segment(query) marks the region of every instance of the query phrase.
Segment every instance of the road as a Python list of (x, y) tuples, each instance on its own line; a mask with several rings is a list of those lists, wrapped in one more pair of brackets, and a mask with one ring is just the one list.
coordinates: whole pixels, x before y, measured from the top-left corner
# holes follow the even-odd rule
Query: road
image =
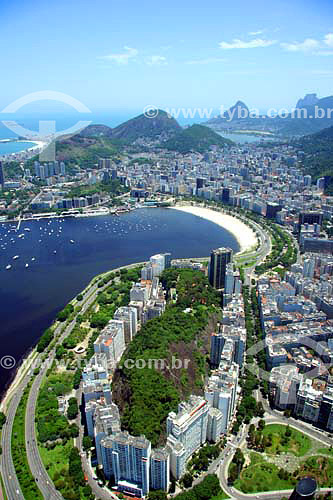
[(9, 500), (24, 499), (16, 474), (11, 453), (11, 439), (13, 424), (17, 408), (23, 394), (24, 390), (28, 383), (30, 376), (26, 375), (17, 389), (11, 400), (6, 414), (7, 420), (2, 430), (2, 435), (1, 442), (3, 451), (1, 457), (1, 471), (5, 490)]
[[(47, 362), (41, 368), (39, 373), (36, 377), (31, 388), (27, 405), (26, 418), (25, 422), (26, 428), (25, 438), (26, 440), (26, 448), (29, 465), (33, 476), (35, 477), (39, 488), (45, 499), (63, 499), (62, 495), (57, 491), (45, 468), (39, 453), (35, 425), (35, 414), (38, 395), (42, 382), (47, 371), (55, 358), (56, 346), (55, 346), (49, 354)], [(84, 313), (96, 299), (98, 292), (105, 288), (98, 288), (97, 284), (93, 284), (88, 290), (84, 298), (84, 302), (81, 309), (80, 314)], [(76, 318), (74, 318), (67, 326), (60, 336), (62, 327), (61, 323), (55, 330), (55, 336), (60, 335), (58, 340), (56, 345), (60, 344), (71, 332), (76, 324)]]
[[(40, 371), (34, 381), (27, 404), (26, 418), (25, 422), (26, 428), (26, 447), (28, 460), (31, 471), (35, 478), (38, 486), (46, 500), (61, 499), (63, 498), (55, 488), (42, 462), (39, 454), (35, 432), (35, 411), (38, 392), (44, 375), (54, 359), (55, 355), (55, 347), (50, 353), (47, 361), (40, 367)], [(11, 399), (6, 412), (7, 420), (2, 430), (1, 443), (3, 452), (0, 458), (1, 471), (5, 490), (9, 500), (15, 500), (24, 499), (16, 474), (11, 453), (11, 439), (13, 424), (17, 408), (23, 394), (25, 388), (31, 378), (31, 369), (26, 374), (18, 384), (14, 394)], [(86, 294), (82, 308), (84, 312), (96, 298), (98, 291), (102, 291), (104, 287), (100, 288), (95, 284), (85, 290)], [(66, 328), (57, 341), (57, 344), (62, 342), (65, 337), (70, 333), (75, 324), (74, 319)], [(60, 335), (63, 325), (59, 324), (55, 331), (55, 335)], [(130, 268), (135, 267), (139, 264), (137, 263), (122, 267)], [(34, 360), (34, 364), (41, 360), (41, 355)], [(114, 272), (122, 268), (118, 268), (109, 271)]]
[[(236, 489), (228, 484), (228, 471), (235, 449), (242, 446), (245, 442), (248, 426), (243, 426), (238, 435), (231, 439), (227, 444), (219, 458), (219, 465), (216, 467), (216, 460), (212, 467), (209, 473), (213, 473), (217, 471), (221, 486), (226, 493), (233, 499), (242, 500), (248, 500), (248, 498), (266, 500), (264, 499), (275, 500), (279, 500), (283, 497), (290, 497), (292, 490), (286, 490), (274, 491), (246, 494)], [(321, 488), (320, 493), (332, 492), (333, 488)], [(274, 420), (278, 422), (277, 418)], [(269, 423), (274, 423), (270, 421)]]

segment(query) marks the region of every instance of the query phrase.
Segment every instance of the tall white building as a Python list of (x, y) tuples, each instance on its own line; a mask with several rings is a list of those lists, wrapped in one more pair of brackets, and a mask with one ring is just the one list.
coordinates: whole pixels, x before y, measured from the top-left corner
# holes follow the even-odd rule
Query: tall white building
[(222, 432), (226, 433), (235, 410), (238, 384), (239, 366), (233, 362), (230, 364), (221, 362), (219, 368), (213, 372), (212, 376), (210, 377), (205, 389), (205, 398), (211, 407), (219, 409), (222, 414)]
[(149, 477), (151, 447), (151, 443), (144, 436), (136, 437), (129, 435), (128, 432), (121, 432), (112, 435), (101, 440), (101, 452), (104, 474), (108, 479), (114, 476), (115, 482), (119, 491), (141, 497), (146, 495), (149, 491), (150, 482)]
[(124, 326), (124, 322), (117, 320), (111, 320), (102, 331), (101, 333), (94, 343), (94, 353), (105, 353), (108, 359), (111, 363), (115, 363), (119, 361), (125, 349)]
[(183, 474), (184, 470), (176, 470), (173, 454), (177, 455), (181, 452), (182, 459), (186, 461), (190, 456), (195, 451), (206, 441), (207, 435), (207, 430), (208, 414), (209, 408), (206, 400), (200, 397), (191, 395), (188, 402), (183, 402), (179, 404), (177, 414), (173, 412), (169, 413), (167, 420), (167, 436), (171, 436), (181, 444), (185, 450), (184, 454), (176, 447), (174, 452), (174, 441), (168, 439), (167, 443), (171, 450), (171, 461), (172, 473), (176, 478), (181, 477), (174, 474)]
[(137, 309), (134, 307), (126, 306), (128, 307), (120, 307), (116, 310), (114, 315), (114, 319), (124, 321), (124, 328), (125, 342), (126, 344), (130, 342), (136, 334), (138, 326)]
[(168, 491), (170, 486), (170, 454), (169, 449), (166, 448), (162, 449), (156, 449), (152, 450), (150, 460), (150, 485), (152, 489)]
[(208, 415), (207, 434), (207, 440), (211, 442), (216, 442), (220, 439), (221, 435), (223, 432), (223, 415), (221, 411), (215, 408), (210, 408), (209, 411)]

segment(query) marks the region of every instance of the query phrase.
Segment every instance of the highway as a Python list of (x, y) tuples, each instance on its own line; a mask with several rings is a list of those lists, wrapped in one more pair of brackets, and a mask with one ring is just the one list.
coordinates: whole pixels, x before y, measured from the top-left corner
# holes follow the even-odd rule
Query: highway
[[(63, 498), (55, 488), (40, 458), (37, 442), (34, 421), (35, 423), (35, 411), (38, 394), (44, 375), (53, 362), (55, 355), (55, 346), (50, 353), (47, 360), (40, 367), (40, 371), (34, 381), (30, 391), (27, 406), (25, 422), (26, 428), (26, 447), (28, 460), (31, 471), (41, 492), (46, 500), (61, 499)], [(14, 394), (11, 399), (6, 412), (7, 419), (2, 431), (1, 443), (3, 452), (0, 458), (1, 471), (5, 490), (9, 500), (17, 500), (24, 499), (16, 474), (11, 453), (11, 439), (13, 423), (18, 405), (20, 401), (25, 388), (30, 380), (32, 370), (28, 370), (26, 374), (18, 384)], [(90, 306), (97, 296), (98, 291), (103, 291), (104, 287), (99, 288), (96, 283), (85, 289), (85, 295), (82, 307), (83, 313)], [(67, 335), (69, 335), (75, 324), (75, 318), (66, 328), (62, 334), (61, 333), (63, 325), (59, 324), (55, 331), (55, 336), (61, 335), (57, 340), (56, 344), (61, 343)], [(34, 367), (41, 360), (41, 354), (33, 362)], [(130, 268), (135, 267), (139, 264), (137, 263), (122, 267)], [(116, 268), (108, 272), (114, 272), (122, 268)]]
[[(45, 375), (52, 363), (55, 357), (56, 346), (55, 346), (49, 354), (48, 360), (41, 368), (39, 373), (36, 377), (30, 391), (27, 406), (25, 425), (26, 425), (26, 432), (25, 436), (28, 461), (32, 474), (36, 479), (38, 486), (45, 500), (54, 499), (63, 499), (62, 495), (57, 491), (46, 470), (40, 456), (38, 448), (35, 425), (35, 416), (38, 393)], [(101, 291), (105, 288), (98, 288), (96, 283), (89, 288), (87, 293), (80, 313), (84, 313), (96, 299), (97, 291)], [(62, 327), (61, 323), (55, 331), (55, 335), (61, 335), (57, 341), (56, 345), (60, 344), (72, 331), (76, 323), (75, 317), (67, 326), (62, 334), (60, 334)]]
[(17, 408), (23, 394), (24, 390), (28, 383), (30, 376), (26, 375), (12, 398), (6, 414), (7, 420), (2, 430), (2, 435), (1, 442), (2, 446), (1, 465), (1, 470), (4, 486), (9, 500), (24, 499), (16, 474), (11, 453), (11, 439), (13, 424)]

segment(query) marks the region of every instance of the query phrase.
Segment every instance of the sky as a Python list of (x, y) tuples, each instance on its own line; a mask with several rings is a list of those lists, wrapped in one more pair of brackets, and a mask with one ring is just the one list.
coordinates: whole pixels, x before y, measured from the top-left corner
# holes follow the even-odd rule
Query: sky
[[(275, 0), (271, 2), (260, 0), (190, 0), (158, 2), (150, 0), (133, 1), (129, 0), (78, 0), (50, 2), (35, 0), (0, 0), (1, 31), (0, 111), (15, 100), (31, 93), (49, 91), (64, 93), (78, 100), (94, 112), (111, 112), (138, 113), (149, 105), (170, 109), (177, 107), (194, 108), (228, 108), (240, 98), (250, 107), (262, 111), (274, 107), (291, 109), (304, 94), (315, 92), (321, 97), (333, 94), (333, 2), (329, 0)], [(38, 102), (23, 106), (21, 113), (49, 108), (51, 102)], [(71, 108), (67, 105), (58, 105), (60, 111)]]

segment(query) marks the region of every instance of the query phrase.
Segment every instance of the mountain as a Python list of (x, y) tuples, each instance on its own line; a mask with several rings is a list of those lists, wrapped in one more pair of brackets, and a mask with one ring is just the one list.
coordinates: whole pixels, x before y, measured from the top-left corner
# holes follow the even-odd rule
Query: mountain
[(303, 165), (306, 173), (311, 175), (315, 178), (327, 176), (327, 186), (325, 190), (326, 194), (333, 195), (333, 126), (332, 126), (317, 133), (303, 137), (297, 141), (297, 145), (304, 153)]
[(218, 116), (211, 119), (207, 122), (207, 126), (216, 125), (229, 125), (233, 122), (237, 122), (240, 119), (244, 119), (249, 116), (250, 111), (246, 104), (242, 101), (238, 100), (235, 104), (225, 111)]
[(84, 129), (78, 134), (81, 137), (99, 137), (97, 136), (111, 137), (112, 135), (112, 128), (109, 127), (105, 125), (95, 124), (93, 124), (88, 126)]
[(315, 94), (308, 94), (305, 98), (298, 101), (296, 110), (286, 115), (278, 116), (259, 115), (255, 116), (250, 115), (247, 106), (241, 101), (239, 101), (227, 111), (221, 115), (210, 120), (206, 124), (213, 129), (235, 131), (239, 130), (256, 131), (267, 131), (282, 137), (302, 136), (314, 133), (329, 127), (333, 125), (333, 113), (330, 112), (333, 110), (333, 96), (318, 99)]
[(181, 130), (181, 127), (175, 119), (162, 110), (155, 110), (159, 113), (154, 117), (149, 117), (142, 114), (125, 122), (112, 130), (112, 138), (123, 139), (129, 141), (134, 141), (140, 138), (151, 139), (156, 139), (162, 136), (165, 140)]
[(171, 117), (164, 111), (158, 109), (158, 114), (151, 119), (143, 114), (129, 120), (113, 129), (105, 125), (99, 124), (94, 124), (90, 125), (74, 136), (64, 137), (57, 142), (57, 159), (87, 167), (92, 167), (102, 157), (110, 157), (117, 159), (122, 148), (130, 146), (139, 139), (143, 141), (156, 141), (158, 144), (171, 138), (182, 129), (175, 119)]
[(175, 119), (162, 110), (156, 110), (157, 114), (153, 117), (149, 117), (144, 114), (142, 114), (121, 124), (113, 129), (105, 125), (94, 124), (87, 127), (77, 136), (86, 138), (97, 137), (106, 137), (112, 139), (119, 139), (126, 141), (133, 142), (140, 138), (145, 139), (157, 139), (161, 138), (165, 140), (169, 138), (182, 129)]
[(312, 93), (310, 94), (306, 94), (304, 98), (299, 99), (296, 105), (296, 108), (301, 109), (299, 108), (303, 108), (307, 106), (313, 106), (317, 104), (319, 100), (316, 93)]
[(196, 152), (203, 153), (208, 151), (211, 146), (225, 147), (234, 144), (232, 141), (223, 137), (204, 125), (197, 125), (195, 124), (183, 130), (167, 141), (161, 144), (161, 147), (182, 153)]

